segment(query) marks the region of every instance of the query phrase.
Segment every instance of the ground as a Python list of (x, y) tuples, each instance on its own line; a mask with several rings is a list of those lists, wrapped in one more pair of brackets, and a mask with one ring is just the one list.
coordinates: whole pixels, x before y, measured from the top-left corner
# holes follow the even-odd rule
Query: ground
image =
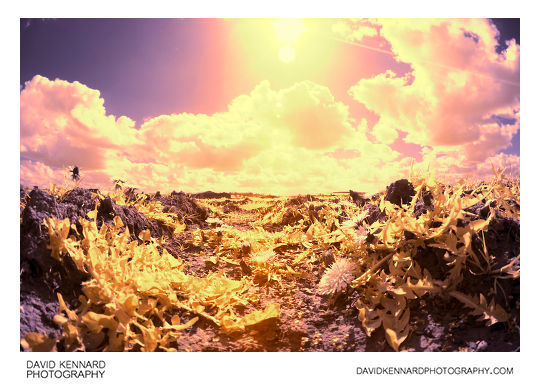
[(493, 181), (470, 186), (446, 186), (425, 178), (397, 181), (382, 192), (368, 198), (356, 192), (284, 197), (249, 194), (219, 194), (208, 192), (193, 196), (182, 193), (138, 195), (126, 188), (109, 193), (78, 188), (50, 191), (21, 189), (21, 349), (39, 351), (407, 351), (519, 351), (519, 184), (505, 180), (500, 174)]

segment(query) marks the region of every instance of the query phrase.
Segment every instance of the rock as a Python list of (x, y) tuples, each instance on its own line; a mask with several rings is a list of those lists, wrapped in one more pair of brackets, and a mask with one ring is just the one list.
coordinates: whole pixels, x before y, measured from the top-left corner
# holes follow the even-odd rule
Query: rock
[(407, 204), (411, 202), (413, 196), (415, 195), (415, 191), (413, 185), (406, 179), (402, 179), (394, 182), (388, 186), (387, 185), (386, 191), (385, 200), (397, 205)]
[(486, 246), (489, 254), (495, 257), (494, 269), (499, 268), (507, 264), (517, 256), (520, 254), (520, 226), (519, 221), (517, 221), (497, 215), (490, 223), (484, 235)]
[(223, 206), (223, 211), (224, 213), (228, 213), (236, 211), (241, 211), (241, 208), (232, 202), (230, 201)]
[(78, 188), (69, 193), (60, 203), (56, 198), (45, 191), (38, 189), (33, 189), (30, 193), (27, 200), (25, 208), (21, 215), (20, 234), (21, 232), (20, 249), (21, 274), (32, 272), (39, 275), (43, 272), (48, 271), (54, 261), (50, 256), (50, 251), (46, 249), (48, 238), (48, 230), (44, 223), (44, 219), (48, 217), (55, 217), (59, 219), (69, 218), (71, 224), (77, 224), (80, 217), (88, 219), (86, 213), (94, 208), (95, 202), (91, 196), (91, 192)]
[(432, 339), (422, 335), (420, 338), (420, 347), (423, 349), (425, 349), (431, 344), (432, 340)]
[[(25, 207), (21, 214), (20, 235), (20, 300), (21, 310), (20, 333), (22, 338), (27, 332), (42, 332), (48, 335), (58, 335), (61, 331), (59, 327), (50, 321), (58, 311), (58, 302), (57, 293), (61, 293), (68, 305), (72, 307), (78, 306), (78, 297), (81, 292), (81, 283), (89, 278), (89, 275), (78, 270), (70, 258), (66, 258), (61, 262), (51, 257), (51, 253), (47, 248), (49, 238), (44, 219), (52, 216), (61, 220), (67, 218), (81, 233), (82, 229), (79, 223), (80, 218), (90, 219), (86, 215), (98, 205), (96, 224), (99, 229), (104, 223), (112, 224), (114, 216), (119, 216), (129, 229), (132, 240), (144, 229), (149, 229), (153, 237), (159, 238), (164, 231), (156, 221), (150, 221), (134, 207), (119, 206), (108, 197), (98, 201), (89, 189), (75, 188), (60, 199), (36, 187), (28, 195)], [(70, 229), (70, 235), (75, 235), (74, 231)]]
[(61, 328), (52, 321), (54, 316), (58, 314), (59, 308), (58, 300), (52, 292), (40, 293), (26, 291), (21, 291), (20, 306), (21, 306), (20, 321), (20, 338), (23, 338), (27, 333), (36, 332), (51, 337), (57, 336), (61, 334)]
[(284, 226), (285, 225), (291, 225), (295, 224), (300, 221), (303, 217), (297, 210), (290, 207), (288, 207), (285, 212), (280, 223), (279, 224)]

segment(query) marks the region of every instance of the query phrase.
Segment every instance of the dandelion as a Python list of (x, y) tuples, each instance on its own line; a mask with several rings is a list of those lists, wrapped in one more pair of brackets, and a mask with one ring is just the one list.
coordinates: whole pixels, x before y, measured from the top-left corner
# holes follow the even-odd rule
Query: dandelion
[(262, 251), (251, 255), (251, 260), (255, 263), (260, 265), (268, 263), (272, 263), (275, 260), (276, 256), (273, 250), (269, 249), (269, 250)]
[(367, 211), (366, 211), (354, 216), (348, 220), (343, 222), (341, 226), (346, 229), (352, 229), (356, 230), (361, 227), (363, 227), (363, 221), (366, 219), (367, 215)]
[(364, 227), (363, 223), (367, 215), (367, 212), (363, 212), (353, 217), (347, 221), (343, 222), (342, 228), (347, 229), (353, 230), (355, 234), (354, 244), (358, 247), (364, 243), (367, 237), (368, 233), (367, 229)]
[(224, 223), (220, 218), (212, 217), (210, 217), (206, 219), (206, 222), (211, 225), (217, 225), (215, 226), (222, 225)]
[(353, 272), (355, 268), (355, 262), (345, 258), (340, 258), (335, 261), (325, 272), (319, 283), (318, 287), (320, 294), (332, 294), (343, 290), (351, 283), (354, 278)]

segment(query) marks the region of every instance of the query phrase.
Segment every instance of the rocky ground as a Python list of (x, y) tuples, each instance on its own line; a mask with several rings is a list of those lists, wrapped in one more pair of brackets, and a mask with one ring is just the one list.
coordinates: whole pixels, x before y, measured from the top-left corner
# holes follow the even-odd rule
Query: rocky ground
[[(61, 294), (70, 310), (80, 307), (83, 283), (91, 278), (91, 273), (82, 271), (68, 258), (54, 259), (48, 246), (49, 233), (43, 219), (53, 216), (59, 219), (68, 218), (73, 227), (68, 234), (78, 238), (83, 233), (79, 218), (91, 219), (86, 214), (97, 207), (96, 226), (113, 225), (116, 216), (120, 218), (124, 227), (129, 229), (131, 241), (142, 242), (136, 236), (148, 228), (153, 239), (163, 238), (162, 247), (184, 264), (184, 274), (203, 278), (212, 273), (223, 273), (228, 279), (249, 282), (249, 295), (257, 299), (235, 308), (239, 318), (274, 304), (279, 305), (279, 316), (270, 316), (241, 330), (225, 332), (208, 317), (199, 317), (198, 321), (182, 330), (181, 336), (167, 346), (170, 350), (183, 351), (393, 351), (382, 326), (368, 333), (359, 315), (359, 302), (364, 301), (369, 285), (354, 287), (350, 283), (334, 293), (320, 293), (320, 280), (340, 257), (357, 258), (354, 251), (343, 251), (339, 240), (325, 244), (316, 241), (309, 233), (325, 220), (331, 206), (336, 222), (327, 228), (330, 235), (351, 219), (351, 210), (364, 213), (363, 224), (371, 229), (363, 240), (375, 244), (366, 253), (372, 257), (381, 247), (381, 233), (372, 230), (372, 224), (383, 224), (393, 215), (376, 204), (380, 196), (398, 208), (410, 204), (417, 191), (406, 179), (392, 184), (379, 196), (367, 197), (357, 193), (281, 198), (206, 192), (191, 196), (182, 192), (166, 195), (156, 194), (148, 197), (146, 201), (160, 201), (163, 212), (175, 214), (185, 228), (177, 233), (162, 221), (148, 218), (133, 205), (122, 204), (93, 190), (76, 188), (59, 197), (38, 188), (21, 190), (20, 322), (21, 350), (64, 350), (65, 328), (54, 316), (61, 313), (57, 293)], [(491, 259), (489, 270), (479, 270), (467, 265), (452, 291), (473, 296), (482, 293), (496, 302), (504, 311), (504, 320), (488, 326), (485, 321), (490, 316), (467, 307), (465, 303), (442, 289), (408, 298), (409, 328), (398, 350), (419, 351), (519, 351), (519, 275), (520, 231), (519, 220), (504, 214), (511, 207), (519, 209), (519, 202), (484, 199), (462, 210), (472, 215), (466, 219), (458, 218), (454, 230), (457, 234), (471, 222), (492, 217), (480, 236), (473, 235), (469, 246), (477, 251), (486, 247)], [(301, 236), (309, 235), (310, 242), (275, 242), (272, 256), (275, 268), (266, 263), (263, 271), (255, 258), (255, 242), (245, 242), (245, 234), (257, 227), (267, 239), (297, 229)], [(443, 249), (426, 240), (421, 247), (415, 248), (414, 261), (437, 282), (441, 282), (450, 274), (448, 256)], [(434, 209), (434, 196), (425, 190), (414, 203), (414, 215), (418, 218)], [(403, 229), (403, 238), (396, 248), (405, 248), (417, 240), (418, 234)], [(189, 322), (198, 312), (185, 308), (177, 312), (181, 323)], [(243, 242), (227, 249), (224, 238), (234, 236)], [(83, 350), (105, 350), (106, 339), (99, 344), (86, 346)], [(396, 281), (389, 280), (395, 287), (383, 294), (392, 299), (398, 294)], [(392, 271), (382, 263), (380, 271), (384, 277)], [(443, 228), (445, 223), (433, 221), (430, 226)], [(140, 346), (126, 346), (124, 350), (139, 350)], [(173, 312), (168, 310), (163, 317), (170, 320)], [(156, 327), (163, 327), (163, 321), (155, 320)], [(462, 190), (461, 194), (473, 194), (478, 192)], [(511, 275), (507, 273), (509, 263), (513, 266)], [(370, 268), (361, 264), (360, 272)]]

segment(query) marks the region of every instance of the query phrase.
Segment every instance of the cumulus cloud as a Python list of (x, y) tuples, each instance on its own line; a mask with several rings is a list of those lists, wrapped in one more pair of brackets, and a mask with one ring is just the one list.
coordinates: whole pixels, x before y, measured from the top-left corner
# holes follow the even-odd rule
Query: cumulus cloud
[(507, 146), (519, 128), (519, 47), (513, 41), (502, 54), (495, 53), (497, 30), (485, 20), (442, 20), (430, 21), (370, 20), (367, 24), (347, 23), (335, 30), (351, 41), (360, 39), (377, 45), (381, 52), (390, 52), (397, 61), (409, 63), (412, 72), (401, 76), (384, 68), (375, 76), (359, 80), (348, 89), (351, 96), (380, 117), (372, 128), (362, 116), (352, 119), (348, 106), (336, 98), (328, 87), (309, 81), (297, 82), (286, 88), (275, 90), (268, 81), (262, 81), (250, 92), (232, 99), (226, 111), (209, 115), (184, 113), (149, 117), (138, 127), (128, 116), (116, 117), (107, 113), (100, 92), (80, 83), (36, 76), (21, 90), (21, 182), (29, 186), (63, 182), (62, 171), (70, 164), (80, 166), (84, 186), (110, 188), (112, 179), (120, 178), (145, 191), (201, 191), (210, 189), (220, 191), (245, 191), (290, 194), (355, 190), (369, 192), (379, 191), (395, 179), (407, 177), (410, 163), (394, 143), (405, 133), (404, 141), (422, 145), (422, 160), (417, 167), (434, 169), (449, 178), (460, 178), (467, 174), (489, 177), (492, 163), (501, 168), (509, 164), (519, 171), (519, 156), (497, 153)]
[(99, 170), (105, 166), (107, 149), (117, 149), (135, 143), (134, 122), (126, 117), (115, 118), (111, 115), (106, 115), (104, 104), (99, 92), (77, 82), (72, 83), (58, 79), (53, 81), (38, 75), (28, 82), (20, 93), (20, 108), (21, 124), (20, 128), (21, 144), (20, 152), (22, 157), (33, 159), (53, 167), (63, 167), (73, 163), (90, 170)]
[[(375, 190), (405, 170), (405, 165), (395, 161), (401, 155), (384, 144), (373, 144), (366, 136), (367, 126), (365, 120), (354, 125), (346, 105), (336, 100), (328, 88), (308, 81), (297, 83), (289, 88), (274, 90), (267, 81), (260, 82), (249, 94), (241, 95), (231, 101), (227, 111), (211, 115), (186, 113), (159, 116), (147, 119), (138, 128), (130, 118), (107, 115), (99, 92), (77, 82), (72, 83), (38, 76), (27, 83), (21, 93), (21, 182), (31, 185), (63, 182), (58, 169), (77, 164), (80, 168), (86, 184), (109, 188), (111, 179), (119, 178), (146, 191), (157, 190), (167, 191), (174, 190), (197, 191), (209, 189), (233, 191), (258, 191), (285, 194), (343, 190), (349, 188)], [(349, 153), (347, 160), (336, 157), (335, 153)]]
[(435, 151), (426, 149), (423, 160), (414, 166), (415, 172), (422, 173), (428, 171), (437, 175), (439, 179), (448, 183), (455, 183), (463, 179), (473, 182), (478, 181), (489, 181), (494, 177), (493, 168), (505, 171), (505, 175), (509, 177), (519, 177), (520, 173), (520, 156), (502, 153), (490, 156), (479, 162), (472, 162), (468, 161), (466, 155), (458, 152), (438, 153)]
[[(412, 71), (401, 78), (389, 71), (367, 79), (362, 79), (348, 90), (352, 97), (379, 115), (380, 119), (373, 128), (373, 135), (378, 141), (389, 144), (398, 137), (396, 129), (407, 133), (404, 141), (447, 151), (466, 154), (461, 158), (462, 166), (467, 167), (467, 162), (482, 162), (510, 145), (512, 137), (519, 130), (519, 46), (512, 40), (508, 48), (499, 55), (496, 51), (498, 30), (488, 21), (482, 19), (428, 20), (384, 19), (369, 21), (370, 25), (378, 25), (381, 38), (389, 44), (396, 60), (410, 64)], [(492, 119), (494, 115), (505, 117), (507, 124), (499, 124)], [(358, 22), (359, 27), (363, 28), (363, 22)], [(350, 35), (354, 37), (354, 28)]]

